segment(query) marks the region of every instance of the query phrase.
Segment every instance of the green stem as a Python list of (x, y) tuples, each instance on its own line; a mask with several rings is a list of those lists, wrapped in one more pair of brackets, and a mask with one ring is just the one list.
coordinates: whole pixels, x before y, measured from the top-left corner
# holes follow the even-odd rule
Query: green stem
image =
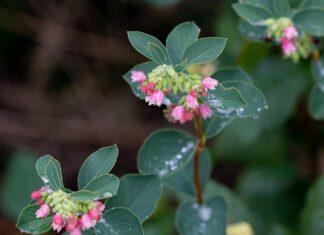
[(196, 148), (194, 156), (194, 179), (195, 189), (196, 199), (199, 204), (202, 204), (203, 202), (202, 190), (200, 177), (199, 166), (199, 160), (205, 144), (203, 132), (201, 123), (201, 119), (199, 115), (196, 115), (195, 118), (196, 133), (198, 140), (197, 148)]

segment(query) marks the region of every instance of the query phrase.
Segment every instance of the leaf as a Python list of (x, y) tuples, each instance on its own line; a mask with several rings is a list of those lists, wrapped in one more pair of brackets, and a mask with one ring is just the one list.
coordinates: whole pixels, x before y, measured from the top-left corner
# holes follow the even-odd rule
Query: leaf
[(224, 68), (219, 70), (212, 75), (212, 77), (216, 79), (220, 82), (235, 81), (240, 81), (247, 82), (251, 84), (254, 84), (252, 79), (244, 70), (239, 67), (234, 67), (232, 68)]
[(95, 178), (105, 174), (108, 174), (114, 166), (117, 159), (118, 153), (118, 149), (116, 145), (112, 145), (112, 146), (102, 148), (91, 154), (84, 162), (80, 169), (78, 177), (78, 183), (79, 189), (81, 189), (85, 187), (89, 182)]
[(219, 197), (213, 197), (207, 201), (205, 205), (200, 205), (196, 203), (189, 202), (185, 203), (178, 208), (176, 216), (176, 225), (178, 232), (182, 235), (195, 235), (199, 234), (210, 235), (226, 235), (226, 219), (227, 207), (223, 199)]
[(45, 155), (43, 156), (37, 160), (36, 165), (36, 169), (38, 174), (42, 180), (44, 184), (49, 186), (52, 190), (56, 191), (57, 190), (64, 190), (64, 188), (61, 170), (60, 163), (50, 155)]
[(226, 38), (210, 37), (208, 38), (202, 38), (190, 45), (185, 51), (182, 60), (184, 60), (188, 59), (188, 64), (200, 64), (209, 62), (215, 59), (221, 54), (225, 47), (226, 43)]
[(239, 0), (239, 3), (246, 3), (257, 7), (262, 8), (265, 10), (270, 11), (272, 10), (272, 0)]
[(241, 108), (245, 107), (246, 103), (242, 97), (239, 91), (235, 88), (226, 88), (220, 84), (215, 88), (217, 89), (209, 91), (205, 99), (205, 101), (211, 108), (214, 111), (215, 115), (219, 115), (221, 117), (225, 117), (225, 118), (238, 116), (238, 112), (239, 112)]
[(31, 205), (29, 205), (23, 209), (18, 219), (18, 221), (16, 225), (19, 230), (24, 233), (37, 234), (41, 234), (46, 232), (51, 229), (52, 219), (53, 218), (49, 217), (42, 219), (37, 219), (35, 214), (36, 212), (39, 208), (39, 206), (35, 204)]
[(282, 17), (288, 17), (290, 14), (290, 5), (289, 0), (273, 0), (273, 7), (274, 13), (277, 18)]
[(146, 75), (152, 71), (152, 70), (158, 66), (159, 65), (154, 62), (144, 62), (146, 63), (142, 63), (135, 66), (125, 74), (123, 76), (124, 80), (130, 85), (135, 96), (139, 97), (141, 99), (145, 99), (145, 98), (144, 94), (140, 90), (138, 82), (133, 83), (132, 81), (131, 74), (132, 71), (141, 71), (145, 73)]
[(152, 214), (156, 207), (158, 201), (162, 192), (162, 188), (160, 180), (157, 176), (151, 175), (126, 175), (121, 178), (121, 182), (119, 190), (117, 196), (111, 198), (106, 201), (107, 208), (122, 207), (126, 208), (135, 214), (139, 218), (142, 223)]
[(220, 117), (217, 115), (213, 115), (212, 117), (207, 119), (203, 121), (203, 131), (205, 135), (208, 139), (212, 138), (216, 136), (228, 125), (235, 119), (233, 118), (226, 118)]
[(267, 35), (267, 28), (264, 26), (254, 25), (247, 22), (248, 21), (241, 20), (239, 24), (239, 30), (243, 35), (249, 39), (256, 41), (263, 41), (266, 39)]
[(256, 118), (262, 110), (267, 109), (267, 106), (264, 95), (262, 93), (258, 88), (251, 84), (247, 82), (239, 81), (228, 81), (226, 82), (222, 82), (221, 84), (226, 88), (236, 88), (240, 93), (244, 100), (247, 104), (246, 106), (240, 109), (236, 113), (238, 117), (251, 117)]
[(307, 199), (305, 207), (302, 213), (300, 227), (301, 235), (318, 235), (324, 233), (324, 178), (322, 175), (312, 186), (307, 194)]
[(150, 53), (152, 57), (152, 60), (158, 64), (167, 64), (168, 62), (168, 55), (159, 47), (154, 44), (150, 43), (149, 44), (148, 48)]
[(98, 195), (93, 192), (88, 191), (84, 190), (78, 190), (80, 191), (70, 193), (69, 196), (72, 200), (80, 202), (87, 202), (91, 201), (96, 200), (98, 199)]
[(317, 8), (319, 9), (307, 9), (300, 11), (294, 15), (293, 20), (294, 23), (298, 29), (299, 30), (315, 36), (324, 36), (324, 23), (323, 25), (324, 19), (324, 9)]
[(232, 5), (236, 13), (244, 20), (250, 23), (251, 24), (256, 25), (254, 24), (259, 24), (263, 21), (267, 19), (272, 18), (272, 16), (271, 12), (268, 11), (263, 8), (257, 7), (250, 4), (242, 3), (236, 3)]
[(130, 42), (135, 49), (146, 57), (152, 60), (154, 60), (154, 58), (151, 53), (149, 49), (149, 45), (152, 44), (153, 44), (157, 47), (162, 51), (164, 55), (168, 55), (167, 51), (163, 44), (162, 45), (161, 41), (154, 37), (145, 33), (137, 31), (128, 31), (128, 37)]
[(98, 199), (102, 199), (109, 198), (116, 195), (119, 187), (119, 178), (113, 175), (102, 175), (96, 178), (95, 178), (88, 183), (84, 188), (84, 190), (92, 192), (96, 194), (98, 198)]
[(320, 8), (324, 8), (324, 1), (320, 0), (304, 0), (303, 7), (306, 8), (313, 8), (311, 7), (316, 8), (314, 7)]
[(143, 235), (143, 230), (141, 226), (141, 224), (139, 220), (133, 213), (128, 210), (124, 208), (113, 208), (104, 213), (103, 217), (95, 227), (94, 231), (95, 229), (96, 234), (105, 235)]
[[(192, 159), (187, 165), (180, 170), (172, 174), (171, 174), (163, 180), (163, 183), (176, 192), (184, 193), (190, 196), (195, 197), (195, 187), (193, 181), (194, 183), (193, 169), (194, 159)], [(199, 161), (199, 169), (202, 188), (203, 189), (204, 189), (210, 176), (212, 165), (211, 157), (209, 152), (208, 149), (204, 149)]]
[(318, 87), (314, 87), (311, 92), (308, 102), (308, 108), (310, 113), (314, 119), (319, 120), (323, 120), (324, 118), (324, 92), (321, 91)]
[(8, 162), (5, 166), (5, 169), (3, 173), (3, 183), (1, 184), (0, 193), (1, 202), (0, 206), (2, 210), (6, 212), (6, 216), (15, 220), (17, 219), (22, 210), (30, 201), (30, 193), (33, 191), (39, 189), (43, 185), (42, 182), (37, 174), (35, 167), (35, 160), (34, 156), (27, 152), (21, 151), (13, 151), (8, 160)]
[(154, 132), (146, 139), (141, 148), (138, 155), (138, 160), (137, 164), (140, 172), (146, 174), (156, 174), (161, 177), (165, 177), (169, 174), (178, 170), (185, 166), (191, 159), (194, 153), (196, 144), (196, 140), (191, 136), (185, 132), (173, 129), (164, 129)]
[(324, 57), (321, 58), (321, 59), (317, 61), (313, 61), (312, 64), (312, 74), (314, 79), (316, 83), (318, 88), (323, 92), (324, 92)]
[(199, 34), (200, 30), (198, 26), (193, 22), (186, 22), (178, 25), (171, 31), (166, 40), (166, 44), (167, 50), (169, 54), (173, 65), (177, 65), (177, 64), (181, 63), (181, 60), (184, 53), (187, 48), (198, 39)]

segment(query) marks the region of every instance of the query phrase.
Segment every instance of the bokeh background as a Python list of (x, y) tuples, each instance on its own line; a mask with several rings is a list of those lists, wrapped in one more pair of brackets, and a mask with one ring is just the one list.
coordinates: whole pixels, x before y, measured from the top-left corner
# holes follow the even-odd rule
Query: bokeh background
[[(146, 60), (129, 45), (126, 30), (137, 30), (152, 34), (163, 41), (174, 26), (185, 21), (195, 21), (201, 28), (202, 36), (219, 36), (228, 38), (227, 48), (218, 60), (207, 66), (194, 68), (208, 74), (221, 67), (241, 66), (252, 76), (256, 84), (265, 94), (269, 107), (257, 120), (248, 119), (233, 122), (220, 136), (208, 143), (212, 153), (214, 166), (212, 175), (220, 184), (217, 189), (232, 200), (235, 213), (241, 213), (243, 219), (252, 224), (257, 235), (311, 235), (310, 231), (317, 231), (319, 235), (324, 231), (324, 182), (320, 176), (324, 171), (324, 123), (312, 120), (307, 111), (307, 97), (312, 85), (308, 61), (297, 65), (281, 58), (279, 50), (263, 43), (249, 42), (242, 37), (238, 29), (238, 18), (229, 5), (234, 1), (196, 0), (82, 0), (76, 1), (0, 0), (0, 198), (0, 235), (21, 234), (14, 226), (20, 211), (29, 200), (30, 192), (40, 185), (34, 167), (35, 160), (42, 155), (49, 153), (61, 162), (66, 187), (76, 190), (76, 177), (81, 164), (88, 155), (100, 147), (117, 144), (120, 151), (118, 162), (112, 172), (117, 175), (136, 172), (136, 155), (143, 141), (154, 129), (172, 126), (163, 118), (162, 109), (150, 107), (135, 97), (122, 77), (133, 65)], [(167, 190), (153, 218), (145, 223), (146, 235), (176, 235), (173, 223), (176, 203)], [(192, 132), (192, 126), (188, 125), (178, 127)]]

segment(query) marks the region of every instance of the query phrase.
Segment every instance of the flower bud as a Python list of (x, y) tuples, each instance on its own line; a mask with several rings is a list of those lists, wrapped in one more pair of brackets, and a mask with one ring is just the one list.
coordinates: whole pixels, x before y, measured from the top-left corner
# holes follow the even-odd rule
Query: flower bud
[(32, 191), (31, 198), (31, 199), (36, 201), (40, 199), (41, 199), (42, 195), (43, 194), (39, 191), (34, 191), (33, 193)]

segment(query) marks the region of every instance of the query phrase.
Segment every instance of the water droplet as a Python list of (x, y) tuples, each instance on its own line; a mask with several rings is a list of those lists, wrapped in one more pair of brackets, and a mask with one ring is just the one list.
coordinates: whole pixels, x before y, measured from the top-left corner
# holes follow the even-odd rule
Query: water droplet
[(108, 192), (106, 192), (102, 195), (106, 198), (112, 197), (112, 193)]
[(163, 169), (159, 171), (158, 172), (159, 176), (161, 177), (167, 174), (168, 174), (169, 171), (167, 169)]
[(198, 211), (198, 215), (200, 219), (204, 221), (208, 221), (211, 217), (212, 213), (212, 209), (208, 207), (204, 206), (201, 206)]
[(48, 184), (49, 183), (49, 179), (45, 176), (42, 176), (41, 179), (44, 183), (44, 184)]

